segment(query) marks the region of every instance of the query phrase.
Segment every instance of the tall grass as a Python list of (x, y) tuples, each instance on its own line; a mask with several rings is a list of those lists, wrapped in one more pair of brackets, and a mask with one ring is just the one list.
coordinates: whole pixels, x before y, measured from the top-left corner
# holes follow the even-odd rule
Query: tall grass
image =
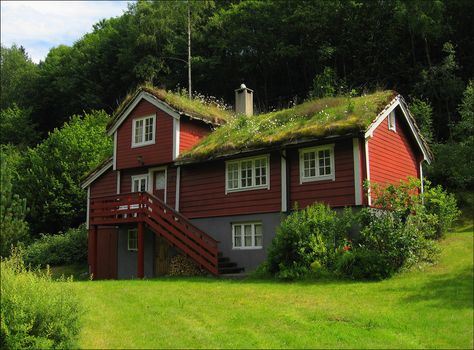
[(54, 282), (49, 271), (43, 272), (30, 270), (24, 264), (19, 253), (15, 251), (11, 258), (1, 260), (1, 326), (0, 349), (35, 348), (45, 348), (52, 349), (77, 347), (76, 343), (80, 328), (79, 324), (80, 306), (71, 285), (71, 279), (63, 279), (58, 282)]

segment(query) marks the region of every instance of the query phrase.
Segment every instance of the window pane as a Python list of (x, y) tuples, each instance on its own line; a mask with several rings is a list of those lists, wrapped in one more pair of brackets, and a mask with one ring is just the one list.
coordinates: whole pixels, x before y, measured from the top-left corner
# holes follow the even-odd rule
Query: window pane
[(241, 164), (241, 187), (248, 187), (252, 186), (252, 161), (243, 161)]
[(247, 247), (253, 246), (252, 245), (252, 236), (245, 236), (245, 242), (244, 240), (245, 244), (243, 244)]
[(235, 236), (237, 237), (234, 237), (234, 247), (241, 247), (242, 245), (242, 239), (239, 235), (239, 237)]
[(165, 189), (166, 186), (165, 181), (165, 172), (163, 171), (161, 171), (156, 173), (156, 178), (155, 189), (160, 190)]
[(262, 245), (262, 236), (255, 236), (255, 246), (261, 247)]
[(263, 159), (256, 159), (255, 162), (255, 184), (256, 186), (260, 185), (264, 185), (267, 183), (266, 174), (266, 163), (267, 163), (265, 158), (261, 158)]
[(324, 149), (326, 150), (321, 150), (318, 152), (319, 162), (318, 160), (319, 166), (319, 175), (321, 176), (326, 175), (330, 175), (331, 173), (330, 160), (330, 155), (331, 153), (329, 149)]
[(248, 247), (251, 246), (252, 246), (252, 225), (248, 224), (249, 225), (244, 225), (244, 246)]
[(237, 236), (241, 236), (242, 232), (241, 234), (241, 227), (240, 225), (236, 225), (235, 227), (234, 225), (234, 235)]
[(153, 138), (153, 130), (154, 126), (153, 125), (153, 118), (148, 118), (146, 119), (145, 120), (145, 141), (151, 141)]
[(139, 180), (134, 180), (133, 185), (133, 192), (138, 192), (139, 190)]
[(238, 188), (238, 164), (236, 163), (230, 163), (232, 164), (228, 164), (227, 168), (228, 184), (228, 188), (230, 189), (234, 189)]

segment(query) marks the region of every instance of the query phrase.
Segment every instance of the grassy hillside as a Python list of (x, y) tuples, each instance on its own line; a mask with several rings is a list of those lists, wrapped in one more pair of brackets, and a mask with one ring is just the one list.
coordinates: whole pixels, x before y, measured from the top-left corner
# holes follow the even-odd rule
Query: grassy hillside
[(472, 223), (459, 229), (442, 241), (443, 250), (440, 263), (422, 270), (401, 274), (387, 281), (373, 282), (329, 281), (305, 283), (282, 283), (271, 281), (235, 281), (200, 278), (162, 279), (143, 281), (125, 281), (77, 282), (77, 286), (86, 306), (80, 344), (83, 348), (211, 348), (288, 347), (297, 348), (332, 347), (359, 348), (473, 348), (473, 230)]

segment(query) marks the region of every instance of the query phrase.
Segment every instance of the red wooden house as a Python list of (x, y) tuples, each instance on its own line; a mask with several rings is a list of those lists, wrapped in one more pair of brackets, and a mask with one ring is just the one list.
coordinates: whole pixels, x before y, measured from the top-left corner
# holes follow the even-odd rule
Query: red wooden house
[(183, 253), (213, 275), (253, 269), (265, 259), (267, 249), (283, 216), (296, 204), (301, 208), (317, 201), (324, 202), (335, 208), (371, 205), (371, 194), (363, 191), (364, 180), (381, 183), (393, 183), (412, 175), (422, 179), (422, 162), (430, 162), (431, 154), (416, 125), (402, 97), (389, 90), (351, 99), (341, 97), (310, 101), (290, 109), (253, 116), (252, 90), (242, 86), (236, 93), (237, 118), (215, 107), (152, 88), (141, 88), (121, 104), (107, 130), (114, 140), (114, 155), (90, 173), (83, 183), (88, 193), (89, 261), (90, 270), (96, 278), (143, 278), (167, 273), (170, 256)]

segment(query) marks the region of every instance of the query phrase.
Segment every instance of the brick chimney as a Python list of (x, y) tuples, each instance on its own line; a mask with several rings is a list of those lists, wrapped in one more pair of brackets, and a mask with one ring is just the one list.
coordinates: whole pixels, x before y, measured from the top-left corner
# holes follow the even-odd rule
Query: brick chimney
[(247, 88), (245, 84), (241, 84), (240, 88), (235, 90), (235, 110), (236, 114), (243, 114), (249, 116), (253, 116), (253, 90), (248, 88)]

